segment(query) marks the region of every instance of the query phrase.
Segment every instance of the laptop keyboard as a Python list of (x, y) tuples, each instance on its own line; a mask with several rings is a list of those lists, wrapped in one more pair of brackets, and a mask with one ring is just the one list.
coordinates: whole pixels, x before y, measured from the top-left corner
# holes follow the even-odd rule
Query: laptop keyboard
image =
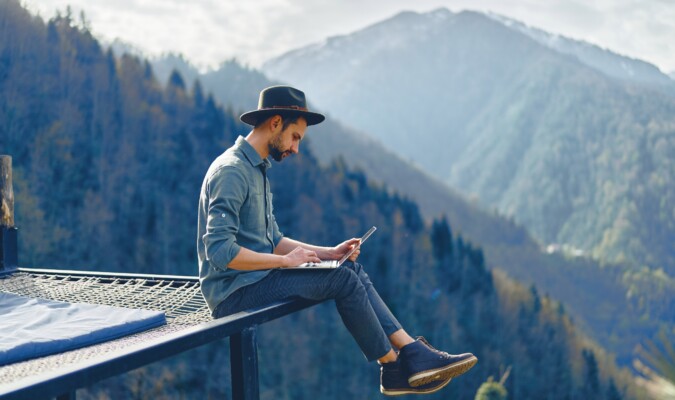
[(338, 266), (338, 260), (326, 260), (328, 261), (323, 261), (319, 263), (305, 263), (298, 266), (297, 268), (337, 268)]

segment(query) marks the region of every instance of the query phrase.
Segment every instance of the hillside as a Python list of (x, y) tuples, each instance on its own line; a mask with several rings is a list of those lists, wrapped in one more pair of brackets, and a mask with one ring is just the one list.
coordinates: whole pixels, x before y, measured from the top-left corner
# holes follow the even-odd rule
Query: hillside
[[(507, 246), (511, 244), (533, 248), (537, 246), (525, 229), (498, 215), (485, 212), (440, 181), (386, 148), (377, 140), (331, 117), (328, 111), (326, 122), (315, 127), (305, 141), (322, 165), (327, 165), (339, 158), (351, 168), (365, 171), (371, 180), (386, 185), (389, 189), (414, 200), (428, 221), (443, 214), (467, 236), (486, 245)], [(270, 80), (259, 71), (242, 66), (234, 60), (226, 61), (217, 69), (200, 75), (196, 69), (176, 55), (153, 60), (153, 67), (160, 82), (168, 82), (171, 72), (175, 70), (183, 76), (192, 77), (198, 76), (201, 83), (223, 106), (237, 114), (257, 107), (258, 93), (261, 89), (279, 83)]]
[[(172, 74), (166, 89), (157, 82), (147, 61), (105, 52), (85, 27), (78, 27), (68, 15), (45, 22), (23, 10), (18, 2), (0, 2), (0, 52), (3, 56), (0, 78), (0, 138), (3, 150), (14, 157), (16, 213), (23, 266), (88, 268), (147, 273), (194, 274), (196, 268), (194, 215), (201, 178), (211, 160), (246, 129), (197, 85), (188, 88), (180, 74)], [(370, 182), (364, 173), (347, 168), (340, 162), (320, 166), (310, 151), (272, 169), (275, 209), (282, 230), (290, 236), (320, 242), (337, 242), (375, 223), (380, 229), (361, 256), (380, 292), (401, 320), (417, 334), (425, 334), (437, 347), (452, 349), (469, 348), (481, 357), (481, 365), (434, 398), (472, 398), (479, 384), (508, 364), (514, 367), (507, 389), (517, 398), (637, 398), (629, 376), (617, 371), (603, 351), (579, 334), (562, 306), (533, 288), (528, 289), (487, 269), (484, 251), (455, 233), (446, 220), (437, 219), (426, 225), (415, 203)], [(330, 303), (295, 316), (282, 319), (261, 329), (262, 389), (270, 398), (372, 398), (378, 394), (376, 366), (365, 364)], [(87, 389), (88, 396), (117, 398), (144, 397), (206, 398), (227, 396), (227, 352), (220, 343)], [(288, 370), (288, 356), (292, 353), (295, 370)], [(331, 230), (321, 229), (316, 223), (330, 224)]]
[[(329, 114), (326, 122), (312, 129), (307, 145), (323, 164), (329, 163), (337, 157), (347, 166), (366, 171), (370, 179), (415, 200), (428, 221), (444, 214), (456, 231), (472, 242), (481, 243), (490, 267), (501, 269), (514, 278), (526, 285), (534, 284), (543, 292), (565, 303), (567, 310), (591, 337), (616, 354), (620, 365), (630, 366), (635, 358), (635, 348), (647, 338), (653, 338), (661, 326), (669, 326), (674, 322), (670, 304), (675, 304), (670, 288), (675, 289), (675, 280), (668, 278), (663, 279), (657, 270), (627, 272), (631, 267), (624, 265), (602, 267), (599, 263), (581, 258), (569, 257), (562, 253), (547, 254), (531, 238), (526, 230), (495, 212), (486, 212), (456, 193), (441, 182), (387, 150), (377, 141), (333, 119)], [(240, 66), (236, 61), (227, 61), (218, 69), (202, 75), (200, 79), (221, 103), (234, 110), (248, 110), (257, 107), (257, 90), (274, 84), (258, 71)], [(153, 61), (158, 71), (165, 71), (164, 75), (158, 74), (160, 81), (168, 82), (170, 71), (175, 69), (186, 76), (194, 76), (198, 71), (183, 62), (176, 63), (176, 58), (170, 57)], [(255, 90), (247, 92), (241, 82), (249, 83)]]
[(452, 13), (443, 9), (424, 14), (407, 12), (349, 35), (330, 38), (323, 42), (287, 53), (266, 63), (262, 69), (269, 77), (307, 88), (319, 108), (378, 139), (392, 150), (468, 196), (476, 196), (483, 205), (496, 208), (528, 228), (540, 242), (566, 244), (606, 261), (665, 268), (671, 275), (675, 270), (675, 217), (671, 214), (675, 206), (675, 99), (649, 86), (612, 77), (574, 56), (544, 45), (524, 33), (483, 14), (472, 12)]

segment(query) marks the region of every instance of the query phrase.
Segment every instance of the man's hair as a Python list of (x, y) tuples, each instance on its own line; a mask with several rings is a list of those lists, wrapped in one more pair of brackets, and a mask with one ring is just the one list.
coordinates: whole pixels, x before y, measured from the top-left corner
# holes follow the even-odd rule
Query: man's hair
[[(282, 131), (284, 130), (290, 125), (297, 122), (301, 117), (300, 115), (288, 116), (284, 116), (280, 114), (275, 114), (281, 116), (282, 120)], [(275, 116), (274, 115), (259, 121), (256, 121), (254, 128), (258, 128), (261, 126), (271, 118)]]

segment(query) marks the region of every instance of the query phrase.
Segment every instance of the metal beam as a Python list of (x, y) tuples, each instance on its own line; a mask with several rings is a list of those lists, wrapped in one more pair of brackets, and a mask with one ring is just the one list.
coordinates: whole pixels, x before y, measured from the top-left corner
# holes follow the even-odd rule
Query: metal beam
[(230, 337), (230, 356), (232, 387), (232, 395), (234, 400), (259, 400), (258, 362), (256, 325), (246, 328)]
[(17, 270), (18, 262), (18, 242), (17, 244), (18, 229), (15, 227), (0, 226), (0, 272), (14, 272)]

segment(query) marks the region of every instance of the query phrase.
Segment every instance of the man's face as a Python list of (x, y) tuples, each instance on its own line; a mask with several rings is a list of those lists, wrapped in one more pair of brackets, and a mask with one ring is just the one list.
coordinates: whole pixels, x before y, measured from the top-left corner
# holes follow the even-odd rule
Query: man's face
[(289, 125), (283, 130), (283, 123), (279, 123), (277, 130), (278, 130), (268, 145), (270, 154), (275, 161), (279, 162), (289, 155), (298, 153), (300, 143), (304, 137), (307, 126), (306, 120), (303, 118), (299, 118), (296, 122)]

